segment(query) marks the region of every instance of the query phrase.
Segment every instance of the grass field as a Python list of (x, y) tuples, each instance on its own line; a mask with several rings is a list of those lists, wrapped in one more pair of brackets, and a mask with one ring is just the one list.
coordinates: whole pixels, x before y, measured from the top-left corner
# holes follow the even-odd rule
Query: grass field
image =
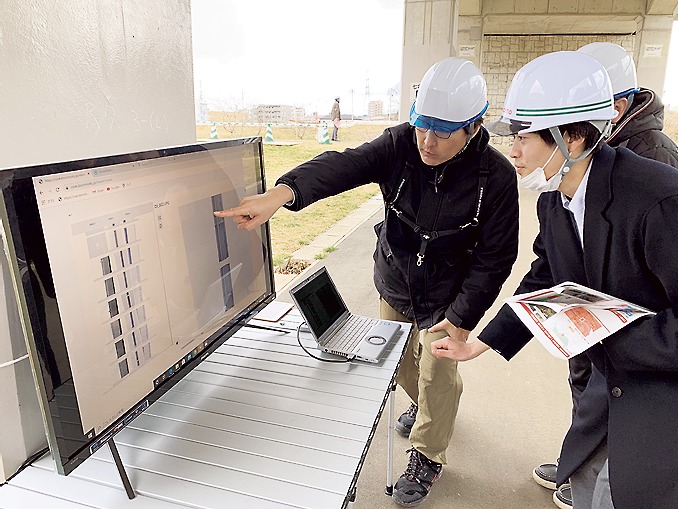
[[(296, 249), (308, 244), (316, 237), (380, 191), (376, 185), (367, 185), (319, 202), (295, 214), (282, 209), (271, 219), (271, 226), (274, 262), (276, 268), (282, 267)], [(316, 128), (285, 128), (273, 126), (273, 135), (275, 140), (299, 141), (299, 145), (287, 146), (264, 145), (264, 152), (267, 186), (272, 187), (278, 177), (295, 166), (327, 150), (343, 150), (373, 139), (380, 135), (385, 126), (366, 123), (358, 123), (349, 127), (342, 127), (339, 132), (340, 141), (327, 145), (320, 144), (315, 140)], [(265, 128), (238, 126), (227, 129), (222, 126), (217, 126), (219, 139), (235, 138), (246, 136), (265, 136)], [(678, 143), (678, 112), (666, 112), (664, 132)], [(209, 126), (197, 126), (197, 137), (204, 139), (209, 138)], [(507, 155), (508, 144), (499, 148)]]
[[(376, 183), (352, 190), (316, 203), (299, 212), (293, 213), (281, 208), (270, 221), (274, 266), (278, 268), (285, 264), (294, 251), (307, 244), (334, 224), (380, 191)], [(342, 127), (339, 131), (339, 141), (328, 145), (319, 144), (316, 139), (316, 128), (309, 128), (302, 132), (297, 129), (271, 126), (275, 141), (297, 141), (297, 145), (288, 146), (264, 145), (264, 160), (267, 188), (272, 187), (278, 177), (299, 164), (327, 150), (341, 151), (373, 139), (380, 135), (386, 126), (363, 123), (347, 127)], [(218, 139), (236, 138), (246, 136), (265, 136), (265, 128), (238, 126), (228, 130), (221, 126), (217, 126)], [(197, 136), (200, 140), (209, 138), (209, 126), (197, 126)]]

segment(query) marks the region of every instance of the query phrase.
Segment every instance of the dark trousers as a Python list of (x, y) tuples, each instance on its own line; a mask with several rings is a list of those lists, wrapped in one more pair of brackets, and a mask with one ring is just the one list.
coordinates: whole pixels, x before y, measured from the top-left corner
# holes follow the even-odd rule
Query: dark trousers
[(579, 400), (590, 379), (592, 366), (589, 358), (585, 353), (569, 358), (569, 378), (568, 378), (571, 390), (573, 406), (572, 411), (572, 415), (574, 416), (577, 410), (579, 404)]

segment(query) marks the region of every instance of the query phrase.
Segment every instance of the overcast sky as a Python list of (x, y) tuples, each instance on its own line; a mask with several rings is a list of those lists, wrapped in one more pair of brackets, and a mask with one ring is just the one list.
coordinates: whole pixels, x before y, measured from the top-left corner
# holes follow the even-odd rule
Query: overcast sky
[(318, 111), (322, 114), (329, 114), (335, 96), (341, 96), (342, 117), (353, 111), (356, 115), (367, 111), (366, 89), (369, 79), (369, 100), (383, 100), (385, 109), (389, 108), (389, 88), (399, 88), (402, 60), (403, 1), (397, 0), (192, 0), (194, 70), (197, 99), (201, 86), (204, 96), (211, 102), (219, 100), (227, 107), (246, 107), (260, 103), (290, 104), (305, 107), (307, 113)]
[[(307, 113), (329, 114), (334, 97), (341, 96), (342, 115), (366, 113), (368, 99), (366, 91), (369, 82), (369, 100), (383, 100), (385, 111), (389, 108), (390, 89), (398, 90), (402, 63), (403, 1), (396, 0), (192, 0), (194, 67), (197, 100), (201, 89), (208, 102), (229, 109), (248, 107), (261, 103), (288, 104), (305, 107)], [(675, 107), (678, 102), (678, 30), (674, 29), (663, 101)], [(393, 100), (390, 111), (398, 111), (398, 104)]]

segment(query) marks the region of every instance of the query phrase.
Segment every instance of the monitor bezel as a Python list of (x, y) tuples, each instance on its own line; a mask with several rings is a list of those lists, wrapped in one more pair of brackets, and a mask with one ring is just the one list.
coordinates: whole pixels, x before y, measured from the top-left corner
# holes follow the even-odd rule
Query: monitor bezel
[(263, 251), (266, 291), (205, 340), (207, 344), (201, 354), (192, 358), (178, 371), (129, 408), (118, 418), (74, 453), (66, 456), (62, 455), (56, 431), (56, 422), (50, 408), (45, 379), (48, 370), (40, 361), (39, 342), (50, 342), (41, 330), (34, 292), (30, 281), (23, 281), (17, 251), (24, 253), (25, 248), (19, 226), (20, 218), (16, 211), (12, 185), (18, 180), (116, 164), (163, 158), (203, 151), (212, 151), (235, 146), (254, 144), (257, 148), (258, 159), (257, 192), (262, 194), (266, 189), (262, 137), (248, 137), (229, 140), (219, 140), (109, 156), (10, 168), (0, 170), (0, 216), (13, 289), (17, 299), (19, 314), (39, 399), (49, 447), (58, 473), (66, 476), (94, 453), (90, 446), (97, 442), (97, 450), (133, 421), (139, 415), (180, 381), (238, 330), (253, 316), (276, 298), (269, 222), (265, 222), (260, 228)]

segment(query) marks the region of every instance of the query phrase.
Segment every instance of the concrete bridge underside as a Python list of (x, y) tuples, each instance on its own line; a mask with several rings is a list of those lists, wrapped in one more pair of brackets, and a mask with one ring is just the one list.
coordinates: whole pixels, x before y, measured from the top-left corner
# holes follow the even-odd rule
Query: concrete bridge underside
[(515, 72), (523, 65), (539, 55), (553, 51), (574, 50), (587, 43), (597, 41), (610, 41), (622, 45), (633, 57), (637, 67), (639, 84), (663, 95), (671, 32), (678, 5), (678, 0), (404, 0), (404, 36), (400, 119), (406, 121), (419, 82), (428, 67), (438, 60), (450, 56), (461, 56), (474, 61), (482, 70), (488, 82), (490, 109), (486, 117), (495, 118), (501, 108), (506, 90)]

